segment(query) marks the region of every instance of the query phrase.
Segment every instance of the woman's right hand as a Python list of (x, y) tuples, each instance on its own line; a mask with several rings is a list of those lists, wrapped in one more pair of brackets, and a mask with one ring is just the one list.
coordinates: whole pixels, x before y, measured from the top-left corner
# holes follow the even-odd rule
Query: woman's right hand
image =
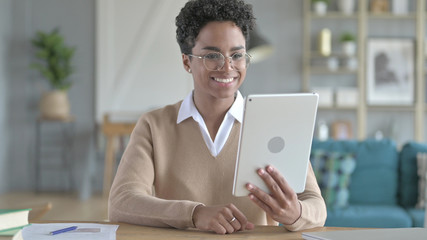
[(201, 230), (208, 231), (213, 231), (219, 234), (233, 233), (234, 232), (244, 230), (251, 230), (254, 228), (254, 224), (248, 221), (245, 215), (236, 207), (232, 203), (227, 205), (217, 206), (206, 206), (200, 205), (195, 208), (193, 215), (193, 220), (195, 227)]

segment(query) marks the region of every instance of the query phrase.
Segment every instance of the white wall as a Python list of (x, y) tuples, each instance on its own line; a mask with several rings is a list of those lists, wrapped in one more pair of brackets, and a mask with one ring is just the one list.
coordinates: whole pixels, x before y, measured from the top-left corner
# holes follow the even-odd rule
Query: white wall
[(11, 0), (0, 0), (0, 132), (1, 136), (0, 141), (0, 193), (6, 192), (9, 188), (9, 184), (8, 157), (9, 133), (7, 125), (8, 92), (9, 73), (8, 72), (8, 46), (10, 39), (10, 25)]
[(180, 50), (176, 40), (175, 18), (187, 0), (157, 0), (131, 1), (97, 0), (97, 54), (96, 101), (97, 121), (102, 123), (102, 118), (105, 113), (113, 113), (113, 117), (124, 113), (130, 117), (129, 121), (135, 121), (144, 112), (169, 104), (174, 103), (184, 98), (192, 89), (192, 80), (183, 67)]

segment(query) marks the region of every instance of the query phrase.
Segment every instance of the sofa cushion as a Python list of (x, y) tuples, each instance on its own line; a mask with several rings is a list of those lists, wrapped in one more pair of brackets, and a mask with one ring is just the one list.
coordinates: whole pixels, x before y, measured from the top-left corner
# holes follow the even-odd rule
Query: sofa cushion
[(407, 211), (412, 220), (413, 224), (413, 227), (424, 227), (425, 216), (425, 212), (424, 209), (408, 208)]
[(327, 215), (328, 215), (325, 226), (350, 227), (358, 227), (381, 228), (391, 228), (412, 227), (412, 220), (411, 218), (404, 209), (398, 206), (388, 205), (352, 205), (345, 208), (335, 209), (328, 209)]
[(416, 208), (423, 208), (423, 210), (426, 206), (427, 196), (427, 153), (418, 153), (417, 156), (417, 163), (418, 183), (418, 199), (417, 201)]
[(395, 143), (389, 139), (379, 140), (368, 140), (360, 141), (350, 140), (340, 141), (332, 140), (322, 141), (314, 140), (312, 146), (312, 150), (321, 149), (328, 151), (347, 152), (353, 152), (356, 157), (356, 167), (351, 177), (349, 204), (387, 204), (392, 205), (397, 203), (398, 175), (398, 155)]
[(347, 206), (349, 197), (349, 187), (351, 175), (355, 168), (355, 158), (353, 153), (328, 152), (323, 150), (315, 150), (311, 152), (310, 158), (317, 181), (321, 190), (322, 195), (328, 208), (343, 207)]
[(400, 204), (405, 207), (410, 208), (414, 207), (417, 202), (418, 194), (418, 183), (417, 168), (416, 157), (419, 152), (427, 152), (427, 145), (411, 141), (405, 144), (402, 149), (399, 156), (400, 171), (399, 198)]

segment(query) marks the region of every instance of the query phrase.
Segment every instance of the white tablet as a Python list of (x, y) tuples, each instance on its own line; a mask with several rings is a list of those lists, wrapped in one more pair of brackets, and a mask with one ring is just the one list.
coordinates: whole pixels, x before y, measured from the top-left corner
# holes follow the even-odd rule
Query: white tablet
[(249, 192), (245, 187), (246, 183), (252, 183), (268, 193), (268, 188), (257, 174), (256, 170), (271, 165), (278, 169), (295, 192), (297, 193), (304, 192), (308, 165), (318, 104), (318, 94), (314, 93), (299, 93), (292, 94), (250, 95), (246, 98), (245, 105), (244, 117), (241, 129), (238, 153), (236, 163), (233, 190), (233, 195), (238, 196), (247, 196)]

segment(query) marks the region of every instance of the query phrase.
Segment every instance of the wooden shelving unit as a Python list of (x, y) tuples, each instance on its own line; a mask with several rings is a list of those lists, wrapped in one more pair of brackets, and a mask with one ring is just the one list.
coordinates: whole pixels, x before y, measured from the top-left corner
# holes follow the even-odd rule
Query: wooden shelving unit
[[(420, 141), (425, 141), (425, 123), (427, 111), (425, 85), (425, 47), (426, 9), (426, 5), (425, 0), (411, 0), (412, 4), (416, 4), (413, 11), (403, 15), (395, 15), (391, 13), (374, 14), (370, 12), (369, 7), (370, 0), (358, 0), (354, 14), (346, 15), (333, 9), (324, 15), (318, 15), (312, 12), (312, 0), (304, 0), (304, 31), (303, 78), (302, 86), (304, 91), (311, 91), (312, 87), (317, 87), (312, 85), (312, 79), (317, 76), (333, 76), (333, 78), (341, 78), (345, 75), (352, 75), (355, 80), (354, 85), (358, 90), (359, 99), (358, 104), (354, 108), (326, 107), (320, 107), (318, 111), (354, 111), (356, 116), (353, 120), (356, 124), (355, 128), (356, 130), (354, 137), (361, 140), (367, 138), (368, 114), (374, 111), (384, 111), (389, 112), (398, 111), (413, 114), (414, 124), (413, 140)], [(367, 40), (370, 36), (369, 33), (370, 21), (375, 21), (382, 20), (397, 22), (402, 21), (413, 21), (415, 28), (415, 35), (413, 36), (415, 40), (415, 58), (414, 62), (415, 68), (415, 76), (414, 103), (410, 106), (368, 106), (366, 99), (367, 92), (366, 87), (367, 83), (366, 78), (366, 58)], [(324, 67), (312, 66), (313, 59), (322, 57), (315, 51), (318, 49), (313, 49), (314, 43), (313, 41), (317, 42), (317, 38), (313, 37), (313, 24), (323, 21), (328, 22), (335, 21), (351, 21), (353, 25), (357, 25), (355, 29), (357, 32), (357, 51), (356, 56), (358, 64), (358, 69), (353, 71), (342, 69), (335, 71), (331, 71)], [(341, 53), (332, 52), (332, 55), (339, 58)], [(392, 36), (395, 37), (407, 37), (405, 36)], [(337, 1), (331, 1), (333, 5)], [(334, 26), (330, 26), (332, 31)]]

